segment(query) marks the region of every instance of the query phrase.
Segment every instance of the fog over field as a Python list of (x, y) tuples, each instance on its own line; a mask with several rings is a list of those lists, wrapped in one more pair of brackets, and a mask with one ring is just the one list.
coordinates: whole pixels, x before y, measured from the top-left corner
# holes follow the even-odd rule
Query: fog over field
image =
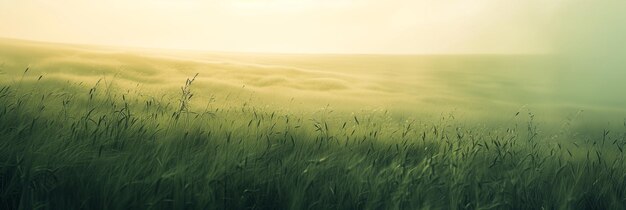
[(540, 0), (514, 1), (488, 0), (209, 0), (89, 0), (50, 1), (46, 0), (0, 0), (0, 209), (626, 209), (626, 12), (626, 1)]
[(198, 73), (195, 96), (207, 100), (213, 96), (216, 103), (227, 104), (242, 100), (249, 100), (278, 108), (315, 110), (327, 106), (342, 111), (385, 109), (405, 118), (411, 116), (433, 117), (453, 113), (469, 120), (474, 119), (505, 121), (521, 110), (536, 112), (540, 119), (556, 123), (583, 111), (583, 115), (576, 121), (605, 126), (609, 123), (620, 124), (625, 113), (626, 98), (620, 96), (626, 86), (620, 80), (624, 78), (615, 67), (599, 64), (597, 68), (578, 65), (577, 61), (568, 62), (570, 58), (561, 55), (547, 54), (521, 55), (330, 55), (296, 54), (208, 53), (188, 51), (159, 50), (56, 44), (3, 39), (0, 54), (4, 82), (16, 82), (27, 66), (32, 70), (26, 79), (34, 79), (41, 75), (50, 83), (79, 83), (88, 86), (103, 78), (118, 86), (148, 93), (177, 92), (182, 81)]

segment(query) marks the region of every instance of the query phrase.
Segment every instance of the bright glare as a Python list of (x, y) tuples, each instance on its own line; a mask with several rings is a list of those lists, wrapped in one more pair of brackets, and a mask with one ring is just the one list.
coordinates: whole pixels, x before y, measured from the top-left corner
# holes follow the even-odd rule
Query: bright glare
[(227, 51), (301, 53), (515, 53), (544, 52), (552, 50), (544, 33), (548, 20), (557, 13), (561, 1), (515, 1), (481, 0), (472, 1), (458, 0), (441, 1), (429, 0), (214, 0), (207, 1), (193, 0), (136, 0), (132, 1), (112, 0), (71, 0), (63, 1), (41, 0), (0, 0), (0, 37), (62, 42), (143, 47)]

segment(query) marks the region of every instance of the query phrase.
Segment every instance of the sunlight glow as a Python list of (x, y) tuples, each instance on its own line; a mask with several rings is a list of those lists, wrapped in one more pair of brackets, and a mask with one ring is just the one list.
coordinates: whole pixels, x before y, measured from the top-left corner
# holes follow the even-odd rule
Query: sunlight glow
[(157, 48), (166, 48), (223, 51), (304, 53), (521, 53), (550, 51), (549, 40), (539, 34), (544, 29), (542, 23), (554, 13), (557, 3), (548, 4), (533, 0), (526, 2), (506, 2), (494, 0), (465, 1), (459, 0), (444, 1), (424, 0), (391, 0), (387, 1), (365, 0), (215, 0), (208, 1), (192, 0), (136, 0), (132, 1), (70, 0), (61, 2), (48, 0), (0, 0), (0, 37), (62, 42)]

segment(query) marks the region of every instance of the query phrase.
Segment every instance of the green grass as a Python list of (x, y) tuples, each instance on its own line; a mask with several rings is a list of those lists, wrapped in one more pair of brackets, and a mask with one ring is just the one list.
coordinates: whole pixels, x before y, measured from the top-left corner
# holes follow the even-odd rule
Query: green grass
[[(178, 52), (152, 52), (50, 44), (0, 39), (0, 209), (626, 209), (626, 165), (623, 151), (626, 143), (624, 100), (618, 88), (600, 88), (584, 82), (583, 77), (597, 81), (601, 76), (585, 72), (571, 73), (552, 57), (520, 56), (338, 56), (198, 54)], [(615, 77), (602, 82), (612, 87), (622, 86)]]
[(626, 142), (624, 134), (606, 131), (586, 136), (566, 135), (569, 141), (552, 141), (551, 137), (542, 135), (531, 112), (516, 113), (513, 117), (519, 120), (497, 126), (473, 125), (460, 122), (452, 116), (437, 119), (400, 121), (384, 110), (373, 110), (354, 113), (341, 112), (326, 108), (311, 112), (293, 111), (264, 106), (256, 106), (244, 100), (226, 105), (193, 103), (193, 79), (186, 80), (179, 94), (167, 94), (155, 97), (140, 92), (116, 87), (101, 80), (91, 85), (69, 82), (46, 87), (46, 78), (25, 76), (0, 87), (0, 209), (364, 209), (626, 209), (626, 165), (622, 150)]

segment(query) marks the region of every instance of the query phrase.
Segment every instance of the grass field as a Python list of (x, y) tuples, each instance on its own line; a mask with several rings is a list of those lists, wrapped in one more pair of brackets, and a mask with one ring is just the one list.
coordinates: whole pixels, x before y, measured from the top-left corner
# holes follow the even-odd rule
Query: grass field
[[(626, 165), (623, 151), (626, 141), (624, 98), (611, 91), (619, 87), (621, 77), (601, 77), (591, 73), (563, 74), (569, 68), (559, 57), (544, 55), (461, 55), (455, 56), (289, 55), (210, 53), (51, 44), (4, 39), (0, 44), (0, 209), (626, 209)], [(604, 81), (602, 88), (580, 81)]]

